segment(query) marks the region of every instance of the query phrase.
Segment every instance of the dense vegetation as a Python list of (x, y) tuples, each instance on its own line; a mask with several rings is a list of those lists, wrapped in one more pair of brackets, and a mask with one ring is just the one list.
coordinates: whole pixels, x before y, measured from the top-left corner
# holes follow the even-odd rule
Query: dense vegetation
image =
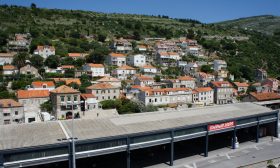
[[(279, 23), (279, 18), (270, 16), (254, 17), (249, 19), (242, 19), (215, 24), (203, 24), (198, 21), (189, 19), (173, 19), (166, 16), (155, 16), (99, 13), (86, 11), (70, 10), (46, 9), (36, 8), (36, 4), (29, 8), (23, 7), (2, 5), (0, 8), (0, 51), (5, 51), (8, 36), (17, 33), (31, 33), (33, 39), (30, 52), (32, 53), (38, 44), (42, 45), (53, 44), (56, 48), (56, 54), (63, 58), (69, 52), (91, 52), (86, 61), (99, 63), (103, 61), (103, 55), (109, 52), (108, 47), (111, 40), (115, 37), (122, 37), (136, 40), (140, 40), (146, 37), (163, 37), (170, 38), (184, 36), (191, 38), (197, 39), (209, 53), (209, 61), (215, 58), (210, 57), (211, 53), (215, 53), (219, 57), (226, 60), (228, 63), (230, 72), (238, 79), (244, 78), (252, 81), (253, 73), (255, 68), (263, 68), (267, 69), (270, 75), (278, 77), (280, 57), (280, 30), (276, 28)], [(57, 60), (55, 56), (49, 60), (44, 64), (54, 68), (59, 64), (63, 65), (70, 64), (74, 60)], [(249, 40), (239, 41), (230, 40), (225, 37), (236, 37), (240, 36), (249, 37)], [(251, 30), (245, 30), (243, 25), (253, 22), (257, 25)], [(273, 29), (267, 24), (263, 23), (266, 17), (270, 17), (269, 22), (273, 22)], [(30, 61), (40, 67), (43, 61), (32, 59)], [(165, 75), (173, 74), (175, 70), (170, 68)], [(219, 38), (206, 39), (205, 36), (215, 35)], [(75, 63), (78, 67), (85, 63), (80, 61)], [(270, 32), (262, 35), (264, 29)], [(91, 36), (90, 40), (85, 38), (85, 36)], [(237, 26), (232, 26), (235, 22)], [(22, 61), (17, 64), (21, 65)], [(190, 61), (190, 58), (185, 59)]]

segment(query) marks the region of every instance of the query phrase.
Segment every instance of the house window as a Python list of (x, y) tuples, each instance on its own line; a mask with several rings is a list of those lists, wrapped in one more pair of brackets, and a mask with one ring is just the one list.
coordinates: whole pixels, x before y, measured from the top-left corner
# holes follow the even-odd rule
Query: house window
[(110, 90), (108, 90), (108, 93), (110, 93)]
[(103, 95), (102, 97), (103, 101), (105, 98)]
[(5, 117), (10, 116), (10, 113), (5, 113), (3, 114)]
[(77, 95), (74, 96), (74, 101), (77, 101)]
[(96, 94), (98, 94), (98, 92), (100, 91), (96, 90)]
[(110, 100), (110, 96), (108, 96), (109, 101)]
[(47, 88), (47, 85), (45, 84), (44, 83), (43, 88)]
[(10, 124), (10, 120), (4, 120), (4, 124), (7, 125), (5, 124)]
[(116, 93), (116, 90), (114, 90), (114, 93)]
[(115, 99), (116, 99), (116, 96), (112, 97)]
[(64, 102), (64, 96), (60, 96), (61, 102)]
[(71, 96), (67, 96), (67, 101), (71, 101)]
[(15, 115), (18, 115), (18, 111), (15, 111)]

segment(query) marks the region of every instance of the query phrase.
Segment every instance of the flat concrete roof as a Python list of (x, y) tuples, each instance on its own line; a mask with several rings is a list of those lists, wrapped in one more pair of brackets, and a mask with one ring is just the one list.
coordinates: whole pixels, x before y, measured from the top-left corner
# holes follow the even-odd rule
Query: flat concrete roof
[[(172, 128), (212, 122), (223, 120), (267, 113), (274, 111), (262, 106), (251, 103), (238, 103), (236, 104), (220, 105), (208, 107), (196, 108), (192, 108), (185, 110), (177, 110), (165, 112), (154, 112), (133, 114), (116, 116), (110, 118), (92, 119), (80, 119), (74, 120), (74, 136), (81, 140), (91, 139), (122, 135), (136, 133), (142, 133), (146, 132)], [(70, 120), (60, 122), (56, 121), (40, 123), (23, 124), (15, 125), (4, 125), (0, 126), (0, 150), (15, 148), (30, 147), (34, 146), (61, 143), (63, 142), (58, 140), (66, 137), (71, 136), (72, 121)]]

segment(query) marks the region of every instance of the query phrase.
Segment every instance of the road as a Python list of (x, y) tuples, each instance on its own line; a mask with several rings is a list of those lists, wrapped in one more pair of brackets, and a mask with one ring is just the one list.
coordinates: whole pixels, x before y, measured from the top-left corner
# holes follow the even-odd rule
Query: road
[[(271, 159), (278, 157), (280, 157), (280, 139), (274, 138), (273, 143), (270, 137), (260, 139), (259, 143), (252, 142), (248, 142), (240, 144), (240, 148), (235, 150), (229, 149), (230, 148), (225, 148), (209, 152), (209, 157), (206, 158), (202, 156), (193, 156), (186, 158), (175, 160), (173, 168), (225, 168), (223, 167), (230, 168), (234, 168), (254, 163)], [(157, 165), (149, 166), (149, 168), (158, 168), (171, 167), (166, 164), (159, 164)]]

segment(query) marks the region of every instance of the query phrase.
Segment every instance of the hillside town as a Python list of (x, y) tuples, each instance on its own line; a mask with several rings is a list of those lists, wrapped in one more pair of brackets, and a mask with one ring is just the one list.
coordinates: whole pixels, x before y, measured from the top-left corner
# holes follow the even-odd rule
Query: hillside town
[(160, 38), (147, 38), (138, 41), (122, 38), (116, 38), (107, 41), (107, 53), (90, 53), (98, 48), (93, 48), (87, 53), (70, 52), (63, 56), (57, 54), (58, 47), (50, 45), (38, 45), (31, 51), (32, 38), (30, 34), (16, 34), (8, 39), (7, 53), (0, 53), (0, 60), (2, 79), (1, 84), (0, 117), (0, 125), (50, 121), (51, 120), (66, 120), (74, 118), (97, 118), (130, 113), (138, 113), (152, 111), (163, 111), (185, 109), (196, 107), (214, 106), (244, 102), (255, 102), (275, 109), (279, 108), (280, 103), (279, 86), (279, 80), (269, 76), (266, 69), (256, 69), (255, 74), (248, 79), (236, 79), (228, 70), (227, 62), (218, 57), (214, 52), (209, 54), (196, 40), (183, 37), (170, 39)]

